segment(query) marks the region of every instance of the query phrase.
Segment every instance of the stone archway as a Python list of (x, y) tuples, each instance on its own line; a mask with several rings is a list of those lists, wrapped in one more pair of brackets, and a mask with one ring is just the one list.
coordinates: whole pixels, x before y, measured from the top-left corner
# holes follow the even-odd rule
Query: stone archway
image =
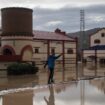
[(2, 50), (2, 54), (5, 55), (16, 55), (14, 50), (11, 46), (7, 45), (6, 45), (4, 46), (3, 46)]
[(22, 49), (21, 53), (22, 61), (31, 61), (32, 60), (32, 56), (33, 52), (32, 47), (31, 45), (27, 45)]

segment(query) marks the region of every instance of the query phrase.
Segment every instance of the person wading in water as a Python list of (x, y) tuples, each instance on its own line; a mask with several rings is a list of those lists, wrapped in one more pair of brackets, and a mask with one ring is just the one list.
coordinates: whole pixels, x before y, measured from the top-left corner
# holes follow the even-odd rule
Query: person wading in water
[(47, 60), (44, 66), (45, 69), (48, 64), (49, 75), (48, 82), (48, 84), (54, 83), (53, 77), (54, 73), (55, 61), (55, 60), (59, 58), (62, 54), (61, 54), (57, 56), (55, 56), (55, 52), (53, 51), (52, 50), (51, 55), (49, 55)]

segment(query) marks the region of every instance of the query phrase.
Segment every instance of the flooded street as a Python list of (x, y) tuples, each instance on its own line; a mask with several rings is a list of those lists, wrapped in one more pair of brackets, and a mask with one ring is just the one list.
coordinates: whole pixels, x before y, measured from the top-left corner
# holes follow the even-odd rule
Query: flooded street
[(104, 78), (99, 78), (101, 79), (86, 80), (82, 80), (75, 82), (61, 83), (50, 85), (45, 85), (37, 87), (28, 88), (20, 89), (14, 90), (16, 89), (11, 90), (10, 92), (6, 91), (2, 92), (1, 96), (0, 97), (0, 105), (104, 105), (105, 103), (105, 83)]
[(57, 70), (56, 69), (54, 78), (55, 80), (55, 84), (49, 85), (47, 85), (48, 74), (47, 71), (40, 71), (38, 74), (34, 75), (15, 76), (7, 77), (9, 76), (0, 78), (0, 105), (104, 105), (105, 103), (105, 69), (104, 65), (98, 65), (97, 67), (91, 64), (84, 65), (80, 64), (78, 66), (72, 66), (66, 69), (62, 70)]

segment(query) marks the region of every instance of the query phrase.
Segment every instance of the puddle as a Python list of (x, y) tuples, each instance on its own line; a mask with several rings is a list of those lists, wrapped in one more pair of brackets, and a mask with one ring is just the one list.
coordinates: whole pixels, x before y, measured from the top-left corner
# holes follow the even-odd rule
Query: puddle
[[(105, 78), (96, 78), (98, 79), (86, 80), (82, 80), (75, 82), (71, 82), (61, 83), (50, 85), (40, 85), (36, 87), (23, 88), (17, 89), (13, 89), (5, 91), (5, 94), (2, 94), (0, 96), (0, 105), (104, 105), (105, 103)], [(0, 92), (1, 94), (1, 92), (3, 93), (3, 91)]]

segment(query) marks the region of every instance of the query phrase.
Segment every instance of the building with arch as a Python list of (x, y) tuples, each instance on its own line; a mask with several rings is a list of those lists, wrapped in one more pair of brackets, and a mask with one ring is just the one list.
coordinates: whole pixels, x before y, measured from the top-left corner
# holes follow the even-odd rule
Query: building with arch
[(32, 10), (27, 8), (12, 7), (10, 8), (5, 8), (1, 9), (2, 23), (2, 28), (0, 36), (0, 58), (0, 64), (2, 68), (6, 68), (9, 63), (14, 62), (20, 61), (21, 62), (34, 62), (38, 65), (36, 66), (42, 65), (42, 66), (39, 66), (42, 68), (44, 62), (45, 62), (48, 56), (52, 50), (57, 54), (63, 53), (63, 55), (58, 61), (58, 63), (59, 67), (63, 65), (64, 66), (69, 66), (69, 63), (73, 63), (76, 64), (77, 60), (77, 40), (76, 38), (68, 37), (66, 33), (57, 28), (54, 32), (50, 32), (33, 30), (32, 25), (32, 15), (33, 11)]

